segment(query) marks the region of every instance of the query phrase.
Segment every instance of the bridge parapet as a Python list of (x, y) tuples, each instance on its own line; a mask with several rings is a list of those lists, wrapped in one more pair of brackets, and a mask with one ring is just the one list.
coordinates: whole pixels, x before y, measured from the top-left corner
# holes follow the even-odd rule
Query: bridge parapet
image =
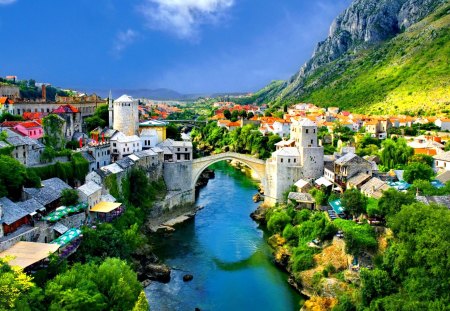
[(209, 166), (215, 163), (225, 160), (236, 160), (246, 165), (252, 169), (259, 177), (264, 186), (266, 179), (266, 161), (252, 157), (253, 156), (238, 153), (234, 152), (226, 152), (224, 153), (218, 154), (197, 159), (193, 160), (192, 167), (192, 187), (194, 188), (197, 181), (201, 173)]

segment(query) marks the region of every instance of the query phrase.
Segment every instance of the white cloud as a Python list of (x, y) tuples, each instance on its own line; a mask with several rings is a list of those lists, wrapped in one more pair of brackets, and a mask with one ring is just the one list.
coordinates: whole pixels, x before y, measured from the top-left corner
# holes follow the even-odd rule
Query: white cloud
[(115, 43), (114, 44), (113, 51), (116, 56), (119, 56), (122, 51), (135, 41), (138, 35), (139, 34), (135, 31), (131, 29), (127, 29), (126, 31), (119, 31), (116, 37)]
[(17, 1), (15, 0), (0, 0), (0, 5), (6, 5), (11, 4)]
[(196, 37), (198, 33), (198, 29), (199, 25), (209, 23), (214, 23), (218, 18), (222, 16), (224, 12), (234, 4), (234, 0), (147, 0), (139, 8), (141, 12), (147, 20), (147, 24), (150, 28), (157, 29), (173, 33), (183, 39), (191, 39)]

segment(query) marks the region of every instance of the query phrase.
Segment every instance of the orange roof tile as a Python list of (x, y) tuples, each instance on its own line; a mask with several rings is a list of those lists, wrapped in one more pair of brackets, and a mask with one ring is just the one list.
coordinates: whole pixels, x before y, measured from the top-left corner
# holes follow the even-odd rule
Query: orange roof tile
[(418, 149), (414, 149), (414, 154), (422, 154), (432, 156), (436, 155), (437, 153), (436, 149), (416, 148)]

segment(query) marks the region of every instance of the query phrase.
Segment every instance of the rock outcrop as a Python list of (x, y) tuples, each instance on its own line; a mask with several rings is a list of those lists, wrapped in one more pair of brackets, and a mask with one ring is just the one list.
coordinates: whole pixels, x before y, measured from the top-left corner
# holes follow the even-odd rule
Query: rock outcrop
[(280, 100), (301, 96), (304, 91), (303, 88), (307, 78), (325, 65), (336, 60), (344, 55), (350, 55), (352, 52), (366, 48), (386, 40), (395, 36), (434, 11), (439, 5), (443, 4), (447, 0), (354, 0), (350, 6), (341, 14), (335, 19), (330, 28), (329, 35), (326, 39), (318, 44), (311, 59), (305, 63), (297, 73), (288, 81), (284, 85), (277, 97)]

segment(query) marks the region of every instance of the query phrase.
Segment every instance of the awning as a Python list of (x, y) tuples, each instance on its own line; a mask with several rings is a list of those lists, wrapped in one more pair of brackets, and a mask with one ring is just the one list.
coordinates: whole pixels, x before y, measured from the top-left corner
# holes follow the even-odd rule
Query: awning
[(13, 257), (8, 263), (12, 266), (17, 266), (23, 268), (25, 268), (46, 258), (51, 254), (57, 251), (61, 247), (57, 244), (38, 243), (32, 242), (19, 241), (15, 245), (8, 249), (0, 253), (0, 258), (9, 257)]
[(322, 185), (326, 187), (328, 187), (332, 185), (332, 182), (331, 182), (327, 179), (325, 177), (321, 177), (315, 181), (316, 184), (320, 186), (322, 186)]
[(74, 239), (80, 236), (81, 234), (81, 230), (74, 228), (72, 228), (56, 239), (51, 242), (51, 244), (56, 244), (60, 246), (61, 247), (69, 243)]
[(52, 222), (55, 222), (67, 215), (69, 214), (78, 212), (87, 208), (88, 205), (85, 203), (80, 203), (74, 206), (64, 207), (64, 206), (59, 208), (42, 219)]
[(108, 213), (118, 208), (122, 205), (121, 203), (105, 202), (101, 202), (97, 204), (89, 211), (91, 212), (104, 213)]
[(344, 208), (341, 203), (341, 201), (342, 200), (339, 199), (329, 202), (330, 205), (336, 213), (337, 214), (343, 214), (344, 212)]

